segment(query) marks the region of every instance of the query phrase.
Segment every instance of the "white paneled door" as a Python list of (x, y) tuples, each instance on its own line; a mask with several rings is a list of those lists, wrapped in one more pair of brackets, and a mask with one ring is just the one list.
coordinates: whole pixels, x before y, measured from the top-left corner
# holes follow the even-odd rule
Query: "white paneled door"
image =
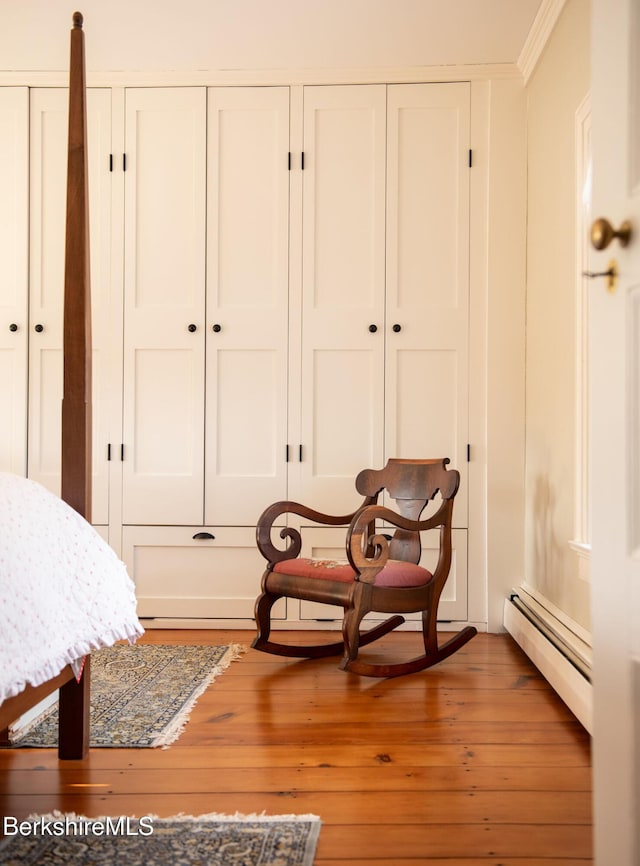
[(304, 131), (300, 451), (291, 456), (300, 465), (291, 467), (291, 496), (333, 513), (346, 511), (355, 504), (353, 480), (360, 468), (381, 466), (388, 457), (448, 457), (463, 476), (454, 519), (461, 528), (468, 525), (467, 513), (470, 89), (469, 84), (304, 87)]
[(302, 240), (303, 260), (302, 285), (302, 341), (300, 413), (301, 442), (292, 444), (290, 487), (292, 498), (311, 504), (315, 509), (335, 514), (350, 512), (358, 503), (353, 480), (360, 469), (383, 464), (384, 371), (385, 210), (386, 89), (385, 85), (304, 87), (304, 154)]
[(594, 708), (594, 803), (595, 861), (598, 866), (636, 866), (640, 861), (640, 607), (640, 86), (640, 5), (632, 0), (593, 0), (593, 27), (592, 80), (593, 214), (608, 221), (613, 230), (620, 230), (628, 220), (631, 227), (630, 243), (624, 245), (614, 237), (598, 252), (592, 251), (591, 271), (602, 274), (613, 269), (618, 271), (617, 284), (608, 290), (606, 276), (592, 278), (590, 290), (591, 339), (590, 370), (591, 385), (592, 553), (591, 564)]
[(271, 88), (211, 88), (208, 98), (207, 316), (205, 520), (206, 524), (253, 526), (262, 510), (273, 501), (286, 498), (286, 471), (289, 269), (289, 87)]
[(0, 285), (0, 418), (0, 470), (26, 474), (27, 407), (28, 285), (28, 88), (0, 88), (0, 209), (0, 259), (4, 273)]
[[(28, 477), (60, 494), (63, 308), (68, 120), (68, 93), (66, 89), (37, 88), (31, 91), (30, 114), (30, 249), (29, 280), (30, 284)], [(108, 410), (110, 385), (107, 357), (113, 350), (113, 339), (110, 334), (111, 260), (111, 90), (90, 88), (87, 93), (88, 168), (89, 172), (93, 366), (93, 471), (92, 520), (95, 524), (108, 524), (108, 472), (107, 449), (110, 438)]]
[(125, 97), (125, 229), (123, 469), (123, 522), (131, 524), (201, 524), (203, 520), (204, 471), (205, 228), (206, 184), (206, 92), (204, 88), (127, 89)]
[(468, 526), (467, 509), (469, 247), (470, 86), (466, 83), (393, 85), (388, 87), (387, 150), (386, 369), (385, 455), (404, 458), (448, 457), (461, 474), (461, 482), (454, 509), (454, 526)]

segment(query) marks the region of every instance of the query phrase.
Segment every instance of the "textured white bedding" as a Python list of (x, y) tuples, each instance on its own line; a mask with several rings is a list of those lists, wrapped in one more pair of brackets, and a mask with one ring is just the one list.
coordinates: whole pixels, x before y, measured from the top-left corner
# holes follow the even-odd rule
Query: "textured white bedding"
[(144, 632), (136, 614), (134, 587), (124, 565), (100, 535), (71, 507), (37, 483), (9, 473), (0, 473), (0, 702), (22, 691), (26, 684), (38, 685), (55, 676), (66, 666), (94, 650), (123, 639), (133, 642)]

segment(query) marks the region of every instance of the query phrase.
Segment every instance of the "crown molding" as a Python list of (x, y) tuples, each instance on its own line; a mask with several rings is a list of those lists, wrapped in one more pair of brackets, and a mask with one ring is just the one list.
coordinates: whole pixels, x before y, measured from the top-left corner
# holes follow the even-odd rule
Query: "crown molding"
[[(139, 70), (87, 71), (87, 85), (93, 87), (174, 86), (286, 86), (320, 84), (358, 84), (472, 81), (521, 78), (521, 72), (515, 63), (495, 64), (408, 67), (404, 68), (386, 67), (333, 69), (201, 70)], [(0, 86), (63, 87), (68, 86), (68, 72), (63, 70), (0, 70)]]
[(567, 0), (543, 0), (535, 18), (517, 62), (518, 67), (526, 85), (534, 71)]

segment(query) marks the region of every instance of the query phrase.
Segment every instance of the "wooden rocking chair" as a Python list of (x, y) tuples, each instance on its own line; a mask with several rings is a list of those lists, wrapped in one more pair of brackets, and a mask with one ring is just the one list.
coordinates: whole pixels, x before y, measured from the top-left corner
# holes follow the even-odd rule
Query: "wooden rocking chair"
[[(258, 633), (251, 646), (257, 649), (284, 656), (316, 658), (343, 653), (341, 669), (366, 676), (392, 677), (422, 670), (435, 664), (458, 650), (476, 634), (475, 627), (466, 627), (439, 647), (437, 635), (437, 611), (439, 599), (450, 570), (452, 549), (451, 536), (453, 503), (459, 484), (459, 472), (445, 469), (449, 459), (428, 460), (390, 459), (383, 470), (364, 470), (356, 477), (356, 489), (365, 499), (353, 514), (338, 516), (326, 515), (294, 502), (278, 502), (265, 509), (257, 524), (257, 544), (268, 565), (262, 579), (262, 591), (256, 602), (255, 615)], [(270, 640), (272, 606), (281, 596), (343, 606), (342, 641), (311, 646), (283, 644)], [(280, 529), (280, 537), (289, 541), (284, 551), (277, 549), (270, 540), (275, 521), (288, 513), (316, 523), (335, 526), (348, 525), (345, 562), (299, 558), (302, 545), (300, 531), (291, 527)], [(358, 659), (359, 648), (381, 637), (404, 622), (402, 613), (422, 612), (424, 653), (412, 660), (393, 664), (374, 664)], [(433, 573), (418, 565), (421, 553), (420, 531), (440, 527), (439, 558)], [(361, 620), (370, 612), (391, 613), (392, 617), (364, 632), (360, 631)], [(429, 501), (434, 500), (439, 490), (441, 502), (435, 513), (423, 520), (419, 518)], [(382, 489), (396, 502), (397, 511), (376, 504)], [(396, 528), (393, 536), (385, 534), (380, 522)]]

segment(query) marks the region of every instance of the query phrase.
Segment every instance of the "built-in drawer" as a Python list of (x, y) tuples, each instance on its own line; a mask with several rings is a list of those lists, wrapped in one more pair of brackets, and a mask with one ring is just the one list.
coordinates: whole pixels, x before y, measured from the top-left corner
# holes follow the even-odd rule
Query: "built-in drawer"
[[(140, 618), (253, 619), (254, 608), (266, 562), (257, 549), (254, 527), (226, 527), (124, 526), (123, 531), (123, 558), (136, 587)], [(285, 619), (287, 602), (280, 600), (274, 610), (274, 619)]]

